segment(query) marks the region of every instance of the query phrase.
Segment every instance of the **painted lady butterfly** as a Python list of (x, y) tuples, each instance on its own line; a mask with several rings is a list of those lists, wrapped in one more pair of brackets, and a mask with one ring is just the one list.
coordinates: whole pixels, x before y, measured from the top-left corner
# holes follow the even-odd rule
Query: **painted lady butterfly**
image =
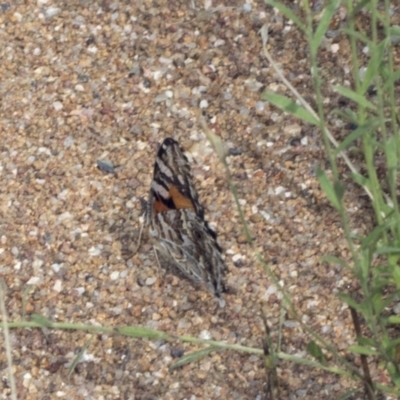
[(225, 267), (221, 248), (217, 241), (217, 235), (209, 226), (204, 217), (204, 209), (200, 203), (198, 194), (193, 183), (188, 160), (178, 142), (171, 138), (166, 138), (159, 149), (156, 158), (154, 166), (154, 174), (147, 205), (145, 224), (149, 227), (149, 232), (157, 257), (160, 255), (160, 261), (170, 265), (181, 275), (196, 283), (205, 284), (210, 291), (220, 298), (225, 289), (223, 278)]

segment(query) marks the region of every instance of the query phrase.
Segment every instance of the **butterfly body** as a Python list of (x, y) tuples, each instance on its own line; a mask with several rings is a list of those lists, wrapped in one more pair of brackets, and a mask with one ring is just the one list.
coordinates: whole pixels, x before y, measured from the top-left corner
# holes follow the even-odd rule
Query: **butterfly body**
[(161, 257), (161, 262), (169, 264), (185, 277), (194, 282), (206, 285), (210, 291), (219, 298), (224, 291), (223, 277), (225, 270), (225, 266), (221, 249), (217, 241), (216, 233), (210, 228), (204, 217), (204, 210), (199, 201), (199, 197), (191, 176), (188, 160), (177, 142), (171, 138), (166, 138), (159, 149), (154, 166), (154, 174), (151, 186), (146, 214), (146, 222), (155, 250)]

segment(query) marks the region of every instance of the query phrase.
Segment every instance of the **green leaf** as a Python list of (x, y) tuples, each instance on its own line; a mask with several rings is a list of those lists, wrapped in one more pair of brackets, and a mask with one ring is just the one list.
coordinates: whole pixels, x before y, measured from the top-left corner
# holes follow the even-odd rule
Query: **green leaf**
[(364, 176), (357, 173), (355, 173), (351, 172), (351, 176), (354, 181), (358, 184), (362, 186), (367, 186), (365, 187), (369, 188), (369, 180), (365, 177)]
[(52, 321), (51, 321), (47, 318), (41, 315), (37, 314), (32, 314), (31, 317), (31, 321), (32, 321), (44, 327), (51, 327), (52, 325)]
[(382, 294), (383, 293), (378, 293), (374, 295), (371, 300), (372, 300), (372, 304), (376, 313), (377, 314), (381, 314), (381, 313), (385, 306), (386, 301), (383, 301)]
[(321, 260), (332, 264), (339, 265), (342, 267), (346, 267), (347, 265), (345, 261), (337, 257), (328, 255), (329, 256), (323, 256), (322, 255)]
[(358, 311), (362, 310), (361, 309), (361, 305), (356, 302), (353, 298), (348, 295), (344, 293), (339, 293), (338, 296), (340, 299), (351, 307)]
[(348, 351), (358, 354), (369, 355), (377, 355), (380, 353), (376, 350), (368, 347), (357, 345), (352, 345), (347, 348)]
[(368, 122), (368, 124), (364, 124), (364, 125), (359, 127), (353, 131), (348, 135), (346, 137), (335, 150), (335, 154), (337, 155), (338, 154), (349, 147), (349, 145), (359, 138), (367, 132), (371, 131), (371, 126)]
[(221, 348), (214, 346), (212, 346), (205, 349), (203, 349), (199, 351), (193, 352), (187, 355), (182, 357), (176, 362), (172, 364), (169, 368), (169, 370), (172, 370), (180, 367), (187, 364), (191, 363), (196, 362), (213, 352), (222, 350)]
[(379, 240), (381, 239), (382, 235), (387, 229), (386, 223), (381, 225), (379, 225), (372, 230), (366, 237), (361, 240), (361, 248), (364, 249), (370, 249), (375, 252), (375, 249)]
[(358, 31), (353, 30), (349, 28), (345, 28), (341, 29), (341, 31), (348, 36), (352, 36), (355, 39), (366, 44), (366, 45), (370, 46), (371, 41), (370, 40), (368, 36), (363, 34)]
[(163, 339), (168, 340), (172, 338), (171, 336), (163, 332), (157, 331), (149, 328), (141, 327), (132, 327), (129, 326), (125, 327), (119, 327), (114, 329), (118, 333), (126, 335), (131, 337), (142, 338), (159, 339)]
[[(397, 265), (393, 267), (392, 274), (394, 280), (397, 288), (399, 291), (400, 287), (400, 267)], [(400, 322), (400, 318), (399, 316), (399, 320)]]
[(336, 108), (331, 111), (332, 116), (333, 115), (337, 115), (345, 121), (350, 122), (351, 122), (358, 125), (358, 118), (357, 113), (356, 113), (352, 110), (346, 107), (347, 108), (340, 109)]
[(323, 39), (331, 21), (336, 11), (336, 10), (340, 3), (340, 0), (331, 0), (325, 8), (322, 16), (319, 22), (318, 26), (312, 39), (310, 44), (310, 48), (313, 54), (315, 54)]
[(371, 85), (373, 79), (378, 75), (378, 71), (380, 63), (383, 57), (384, 46), (381, 42), (376, 48), (376, 52), (372, 54), (367, 66), (367, 68), (361, 82), (360, 92), (364, 95), (368, 89)]
[(290, 20), (301, 30), (305, 33), (306, 33), (306, 29), (305, 25), (301, 22), (297, 15), (289, 8), (279, 1), (269, 0), (265, 0), (265, 3), (279, 10), (286, 18)]
[(331, 182), (326, 175), (324, 171), (319, 168), (317, 168), (316, 174), (320, 184), (323, 190), (327, 196), (332, 205), (340, 212), (341, 208), (340, 198), (337, 194), (334, 186)]
[(385, 90), (390, 87), (394, 85), (400, 78), (400, 70), (396, 70), (391, 74), (389, 75), (387, 80), (386, 80), (383, 89), (384, 87), (384, 91)]
[(68, 376), (69, 378), (72, 372), (73, 372), (75, 368), (82, 359), (88, 347), (92, 340), (93, 336), (93, 334), (88, 341), (85, 344), (73, 360), (70, 365), (68, 369)]
[(325, 355), (323, 353), (321, 347), (314, 341), (312, 341), (307, 344), (307, 352), (317, 360), (323, 365), (325, 365), (327, 364)]
[(345, 392), (344, 394), (337, 398), (337, 400), (347, 400), (351, 398), (355, 398), (352, 396), (358, 392), (362, 392), (363, 388), (357, 388)]
[(398, 164), (397, 151), (396, 142), (394, 136), (391, 136), (386, 140), (385, 145), (385, 152), (387, 156), (386, 158), (387, 164), (389, 170), (394, 170), (397, 168)]
[(343, 86), (338, 85), (334, 87), (335, 91), (344, 96), (355, 102), (362, 107), (370, 109), (375, 111), (376, 110), (376, 106), (365, 98), (364, 96), (348, 88)]
[(358, 344), (364, 347), (376, 347), (376, 343), (373, 340), (366, 337), (358, 337), (357, 340)]
[(344, 184), (340, 181), (335, 181), (333, 186), (336, 196), (340, 203), (343, 198), (344, 192), (345, 192), (345, 188)]
[(376, 254), (400, 254), (400, 248), (398, 247), (383, 246), (379, 248), (378, 248), (376, 252)]
[(304, 108), (298, 105), (293, 101), (287, 97), (274, 93), (270, 92), (266, 92), (262, 94), (262, 98), (268, 101), (272, 104), (281, 109), (305, 121), (314, 125), (319, 125), (319, 121), (308, 111)]
[(396, 25), (395, 25), (388, 27), (389, 36), (393, 37), (397, 37), (400, 38), (400, 26)]
[(370, 7), (371, 0), (363, 0), (354, 6), (354, 8), (352, 14), (347, 17), (349, 18), (353, 18), (364, 8), (370, 9), (369, 5)]
[(381, 42), (376, 48), (376, 52), (372, 53), (365, 73), (362, 79), (362, 83), (360, 88), (360, 92), (364, 95), (370, 86), (373, 79), (377, 77), (380, 64), (383, 58), (383, 54), (385, 43)]
[(392, 324), (400, 324), (400, 316), (389, 316), (388, 318), (388, 322)]

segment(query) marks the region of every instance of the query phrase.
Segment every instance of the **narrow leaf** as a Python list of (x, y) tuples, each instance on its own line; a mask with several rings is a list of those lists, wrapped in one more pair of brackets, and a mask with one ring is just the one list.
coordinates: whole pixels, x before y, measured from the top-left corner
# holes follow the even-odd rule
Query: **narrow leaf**
[(379, 248), (378, 248), (376, 252), (376, 254), (400, 254), (400, 248), (398, 247), (383, 246)]
[(355, 102), (359, 105), (365, 108), (371, 109), (372, 110), (376, 110), (376, 106), (365, 98), (363, 95), (359, 94), (348, 88), (343, 86), (338, 85), (334, 87), (335, 91), (344, 96)]
[(394, 324), (400, 324), (400, 316), (389, 316), (388, 318), (388, 322)]
[(349, 145), (362, 136), (366, 133), (370, 132), (376, 128), (380, 123), (381, 122), (377, 119), (373, 119), (364, 124), (353, 131), (345, 138), (335, 150), (336, 155), (337, 154), (351, 146)]
[(338, 296), (340, 299), (351, 307), (358, 311), (360, 311), (361, 307), (353, 298), (348, 295), (343, 293), (339, 293)]
[(347, 350), (352, 352), (354, 353), (366, 355), (378, 355), (379, 353), (378, 351), (367, 347), (356, 345), (352, 345), (348, 347)]
[(52, 326), (52, 322), (47, 318), (41, 315), (37, 314), (32, 314), (31, 317), (31, 321), (32, 321), (44, 327), (50, 327)]
[(262, 98), (268, 101), (272, 104), (281, 109), (305, 121), (314, 125), (318, 125), (319, 123), (317, 119), (308, 111), (304, 108), (298, 105), (293, 101), (287, 97), (274, 93), (270, 92), (266, 92), (262, 94)]
[(184, 365), (198, 361), (206, 356), (211, 353), (222, 349), (214, 346), (212, 346), (205, 349), (203, 349), (199, 351), (193, 352), (181, 358), (176, 362), (172, 364), (169, 368), (169, 370), (172, 370), (180, 367)]
[(341, 209), (340, 199), (338, 198), (333, 185), (326, 175), (324, 171), (319, 168), (317, 168), (316, 174), (320, 184), (322, 188), (330, 202), (331, 202), (332, 206), (336, 208), (336, 210), (340, 211)]
[(286, 18), (290, 20), (301, 30), (305, 33), (306, 29), (305, 25), (301, 22), (297, 15), (289, 8), (279, 1), (269, 0), (265, 0), (265, 3), (279, 10)]
[(351, 176), (354, 181), (360, 185), (363, 186), (369, 187), (369, 180), (365, 177), (357, 173), (351, 173)]
[(132, 337), (140, 338), (163, 339), (168, 340), (172, 338), (171, 336), (163, 332), (157, 331), (149, 328), (141, 327), (133, 327), (127, 326), (129, 327), (119, 327), (114, 330), (118, 333), (119, 333)]
[[(400, 267), (397, 265), (393, 267), (392, 276), (395, 282), (396, 286), (399, 291), (400, 287)], [(399, 316), (399, 320), (400, 322), (400, 318)]]
[(307, 344), (307, 349), (308, 353), (321, 363), (322, 365), (326, 365), (327, 364), (325, 355), (323, 353), (321, 347), (314, 341), (312, 341)]
[(328, 255), (329, 256), (323, 256), (322, 255), (321, 260), (332, 264), (339, 265), (342, 267), (346, 267), (347, 265), (345, 261), (337, 257)]
[(93, 334), (88, 341), (85, 344), (76, 356), (72, 361), (68, 369), (68, 376), (69, 378), (72, 372), (73, 372), (75, 368), (82, 359), (87, 349), (93, 338)]
[(315, 54), (323, 39), (331, 21), (333, 16), (335, 13), (337, 8), (340, 3), (340, 0), (331, 0), (325, 8), (322, 16), (319, 22), (318, 26), (312, 39), (310, 45), (311, 51)]

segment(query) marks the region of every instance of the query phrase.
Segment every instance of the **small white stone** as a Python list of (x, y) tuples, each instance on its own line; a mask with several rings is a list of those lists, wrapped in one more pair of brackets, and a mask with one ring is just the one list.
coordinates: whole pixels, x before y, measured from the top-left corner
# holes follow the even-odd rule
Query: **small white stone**
[(266, 291), (266, 294), (271, 295), (271, 294), (275, 294), (277, 291), (277, 287), (274, 285), (270, 285)]
[(56, 280), (53, 286), (53, 290), (59, 293), (62, 291), (62, 281), (60, 280)]
[(165, 93), (165, 94), (168, 98), (172, 98), (174, 94), (172, 90), (167, 90)]
[(113, 281), (118, 279), (119, 277), (119, 273), (120, 275), (119, 271), (113, 271), (110, 275), (110, 279)]
[(16, 13), (15, 11), (14, 16), (17, 21), (17, 22), (21, 22), (23, 17), (22, 14), (21, 14), (17, 12)]
[(333, 54), (337, 53), (340, 47), (339, 44), (335, 43), (331, 45), (331, 51)]
[(43, 265), (43, 260), (39, 259), (35, 259), (33, 262), (32, 266), (34, 269), (38, 269), (42, 267), (41, 266)]
[(82, 295), (85, 291), (85, 288), (83, 287), (79, 287), (74, 289), (78, 294), (78, 295)]
[(16, 270), (20, 270), (21, 268), (21, 262), (17, 262), (14, 266), (15, 271)]
[(63, 108), (63, 104), (61, 102), (57, 101), (56, 100), (53, 104), (53, 109), (54, 107), (55, 111), (61, 111)]
[(88, 52), (89, 52), (93, 54), (96, 54), (98, 52), (98, 48), (95, 46), (90, 46), (89, 48), (88, 46), (88, 50), (87, 48)]
[(74, 143), (74, 139), (73, 136), (68, 136), (64, 141), (64, 146), (67, 148), (71, 147)]
[(39, 283), (40, 279), (39, 277), (31, 277), (26, 284), (29, 285), (35, 285)]
[(146, 286), (151, 286), (156, 282), (157, 278), (158, 277), (151, 277), (147, 278), (145, 282)]
[(205, 340), (211, 340), (212, 338), (211, 332), (207, 330), (202, 330), (199, 335), (199, 338)]
[(201, 100), (199, 105), (200, 109), (204, 109), (208, 107), (208, 101), (204, 99), (202, 100)]
[(214, 46), (217, 47), (218, 47), (225, 44), (225, 40), (221, 39), (218, 39), (214, 42)]
[(50, 18), (55, 16), (59, 14), (61, 12), (61, 8), (57, 7), (50, 7), (45, 10), (45, 14), (46, 18)]
[(75, 90), (79, 92), (83, 92), (84, 90), (84, 89), (83, 85), (79, 84), (78, 84), (76, 85), (75, 86)]
[(303, 146), (309, 145), (308, 144), (308, 138), (309, 137), (306, 136), (302, 137), (300, 141)]
[(98, 248), (100, 247), (96, 247), (92, 246), (89, 250), (89, 255), (92, 256), (97, 256), (101, 254), (101, 249)]
[(244, 257), (240, 254), (236, 254), (232, 257), (232, 261), (235, 262), (236, 262), (243, 258)]
[(66, 200), (68, 192), (68, 189), (66, 189), (64, 190), (57, 195), (57, 198), (60, 200)]
[(61, 262), (61, 264), (55, 263), (51, 265), (50, 268), (56, 273), (58, 273), (63, 265)]
[(73, 215), (69, 212), (65, 212), (61, 214), (60, 214), (57, 219), (58, 224), (59, 223), (65, 220), (72, 219), (73, 219)]
[(280, 186), (278, 186), (274, 191), (276, 195), (278, 195), (282, 193), (286, 190), (284, 187)]
[(38, 47), (36, 47), (33, 51), (33, 55), (35, 56), (39, 56), (41, 53), (41, 49)]

